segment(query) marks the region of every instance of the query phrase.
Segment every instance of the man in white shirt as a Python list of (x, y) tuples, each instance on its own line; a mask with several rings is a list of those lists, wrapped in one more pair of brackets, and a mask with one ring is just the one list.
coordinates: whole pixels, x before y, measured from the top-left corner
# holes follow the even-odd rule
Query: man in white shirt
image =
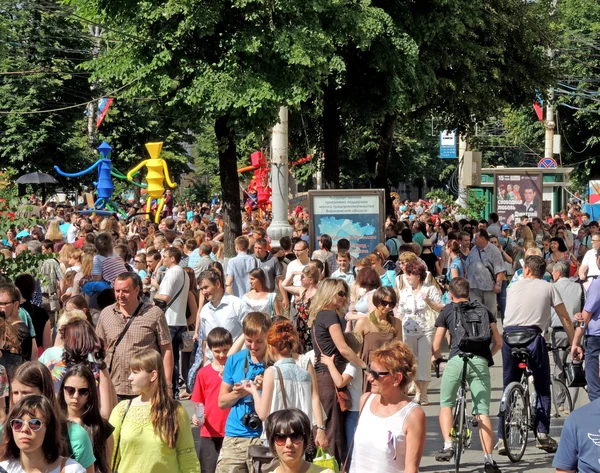
[[(165, 301), (170, 306), (165, 310), (165, 315), (170, 331), (172, 343), (174, 360), (173, 378), (173, 395), (176, 400), (179, 394), (178, 384), (179, 378), (179, 362), (181, 338), (187, 326), (186, 313), (189, 289), (189, 278), (179, 263), (182, 257), (181, 252), (176, 248), (170, 247), (164, 250), (163, 259), (163, 265), (168, 268), (162, 280), (158, 291), (153, 299)], [(192, 314), (192, 319), (196, 314)]]
[(77, 222), (78, 218), (77, 214), (73, 213), (71, 216), (71, 224), (67, 232), (67, 243), (73, 244), (76, 242), (79, 229)]
[(200, 314), (200, 328), (199, 332), (202, 340), (202, 352), (204, 361), (212, 361), (213, 357), (211, 352), (206, 345), (206, 340), (208, 335), (213, 328), (220, 327), (227, 329), (232, 335), (234, 341), (242, 335), (242, 323), (245, 318), (251, 309), (244, 301), (239, 298), (229, 294), (224, 291), (223, 284), (220, 274), (214, 269), (208, 269), (201, 274), (199, 280), (200, 289), (207, 303), (202, 307)]
[[(292, 282), (293, 286), (300, 287), (301, 285), (301, 272), (308, 264), (310, 260), (309, 255), (309, 245), (305, 240), (300, 240), (294, 246), (293, 251), (297, 259), (290, 262), (286, 271), (286, 278), (294, 272), (299, 273), (293, 278)], [(287, 310), (290, 305), (289, 296), (282, 284), (283, 281), (280, 281), (280, 291), (282, 295), (282, 304), (284, 309)]]
[(589, 282), (597, 277), (600, 273), (600, 269), (597, 264), (596, 252), (600, 251), (600, 233), (595, 233), (591, 235), (591, 240), (592, 250), (586, 252), (583, 258), (582, 263), (579, 269), (579, 278), (584, 281)]

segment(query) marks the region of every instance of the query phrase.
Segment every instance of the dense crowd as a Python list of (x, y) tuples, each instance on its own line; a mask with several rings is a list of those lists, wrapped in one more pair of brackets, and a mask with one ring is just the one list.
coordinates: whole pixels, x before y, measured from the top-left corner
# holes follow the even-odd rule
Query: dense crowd
[[(590, 402), (600, 397), (599, 358), (600, 352), (599, 229), (574, 199), (567, 210), (544, 219), (522, 216), (514, 226), (500, 224), (496, 213), (478, 221), (461, 218), (437, 202), (397, 202), (385, 225), (385, 238), (369, 254), (359, 254), (353, 242), (325, 235), (309, 236), (307, 212), (297, 207), (288, 219), (294, 233), (272, 246), (267, 233), (269, 222), (244, 213), (243, 234), (235, 240), (236, 256), (226, 261), (223, 256), (223, 220), (219, 203), (168, 205), (159, 225), (137, 215), (126, 221), (95, 215), (83, 216), (74, 208), (45, 205), (34, 227), (11, 228), (0, 243), (4, 262), (25, 252), (47, 255), (35, 272), (0, 281), (0, 417), (3, 439), (0, 449), (0, 471), (36, 473), (123, 472), (236, 472), (255, 471), (300, 472), (331, 472), (320, 450), (325, 448), (347, 472), (417, 472), (425, 446), (426, 425), (423, 407), (429, 404), (428, 387), (435, 362), (449, 351), (442, 379), (438, 462), (452, 461), (452, 414), (463, 366), (460, 352), (471, 352), (467, 375), (483, 448), (483, 472), (500, 472), (492, 453), (506, 454), (501, 436), (495, 437), (490, 419), (491, 378), (489, 368), (501, 350), (504, 387), (521, 376), (512, 354), (510, 336), (528, 337), (537, 396), (537, 448), (557, 454), (554, 461), (558, 470), (575, 471), (580, 459), (577, 433), (586, 423), (568, 419), (559, 446), (550, 433), (550, 364), (546, 341), (554, 345), (554, 376), (563, 379), (567, 359), (584, 359)], [(476, 317), (489, 328), (483, 340), (468, 340), (459, 327), (464, 314)], [(180, 400), (187, 399), (195, 404), (191, 419)], [(195, 447), (191, 426), (200, 426), (199, 447)], [(309, 254), (310, 237), (318, 247)], [(580, 344), (585, 335), (585, 357)]]

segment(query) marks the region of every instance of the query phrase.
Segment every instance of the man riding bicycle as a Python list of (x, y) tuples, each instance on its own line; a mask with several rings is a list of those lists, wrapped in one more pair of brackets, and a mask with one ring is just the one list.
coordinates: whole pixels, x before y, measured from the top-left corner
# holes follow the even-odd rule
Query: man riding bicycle
[[(528, 365), (534, 377), (534, 385), (537, 396), (536, 416), (537, 424), (536, 447), (553, 454), (558, 446), (557, 442), (549, 436), (551, 401), (551, 384), (549, 354), (542, 333), (550, 327), (551, 307), (553, 307), (565, 330), (569, 343), (573, 343), (574, 327), (558, 290), (554, 285), (542, 280), (546, 269), (546, 263), (541, 256), (530, 256), (525, 259), (523, 270), (524, 278), (511, 285), (507, 293), (507, 301), (504, 322), (504, 343), (502, 348), (503, 368), (503, 388), (505, 389), (511, 382), (520, 380), (522, 371), (519, 367), (519, 360), (512, 356), (511, 350), (514, 345), (526, 346), (530, 354)], [(503, 440), (498, 441), (498, 451), (499, 455), (507, 455)], [(576, 343), (572, 351), (582, 357), (582, 348)], [(503, 422), (503, 413), (501, 411), (498, 434), (500, 438)]]
[(477, 418), (480, 428), (479, 433), (484, 452), (484, 473), (501, 473), (492, 457), (493, 447), (493, 432), (489, 412), (491, 392), (491, 380), (489, 366), (493, 366), (493, 355), (499, 351), (502, 345), (502, 339), (498, 331), (494, 315), (478, 301), (469, 303), (470, 284), (465, 278), (456, 277), (449, 283), (449, 291), (452, 303), (445, 306), (439, 315), (435, 325), (437, 327), (433, 344), (433, 361), (441, 358), (441, 345), (448, 330), (450, 334), (450, 349), (449, 360), (443, 374), (441, 386), (440, 414), (439, 419), (445, 446), (435, 455), (436, 461), (450, 461), (454, 454), (451, 433), (453, 426), (453, 418), (452, 409), (456, 403), (458, 390), (462, 380), (463, 361), (458, 355), (463, 352), (459, 345), (466, 346), (461, 341), (457, 323), (463, 315), (457, 312), (463, 310), (480, 317), (488, 317), (491, 332), (486, 342), (470, 343), (468, 352), (476, 355), (466, 363), (466, 379), (470, 389), (473, 403), (473, 415)]

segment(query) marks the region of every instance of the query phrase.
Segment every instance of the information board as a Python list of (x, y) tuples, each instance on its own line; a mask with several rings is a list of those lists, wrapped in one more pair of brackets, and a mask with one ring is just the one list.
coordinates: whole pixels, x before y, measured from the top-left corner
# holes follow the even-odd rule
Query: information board
[(521, 216), (526, 215), (531, 219), (542, 215), (542, 173), (514, 173), (508, 172), (495, 174), (495, 185), (494, 183), (496, 210), (501, 224), (505, 224), (513, 225), (519, 222)]
[(374, 251), (377, 244), (384, 241), (385, 208), (384, 189), (345, 189), (343, 190), (317, 190), (309, 191), (308, 196), (310, 212), (309, 228), (311, 252), (319, 248), (318, 242), (321, 235), (326, 234), (332, 238), (333, 242), (332, 251), (337, 251), (337, 242), (344, 237), (349, 240), (351, 244), (350, 253), (356, 258), (362, 258)]

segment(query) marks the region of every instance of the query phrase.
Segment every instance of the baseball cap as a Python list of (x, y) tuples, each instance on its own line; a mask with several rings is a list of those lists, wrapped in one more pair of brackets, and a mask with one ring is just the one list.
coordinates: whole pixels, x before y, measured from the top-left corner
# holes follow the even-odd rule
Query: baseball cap
[(501, 228), (502, 231), (506, 230), (510, 230), (511, 229), (510, 225), (506, 224), (503, 224)]

